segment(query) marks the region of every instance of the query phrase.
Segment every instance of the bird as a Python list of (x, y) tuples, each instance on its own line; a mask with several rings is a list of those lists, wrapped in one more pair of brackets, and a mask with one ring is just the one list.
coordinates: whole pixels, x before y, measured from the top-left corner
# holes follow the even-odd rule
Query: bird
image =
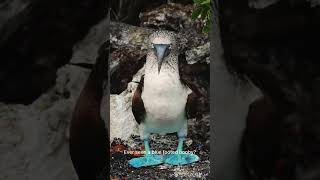
[(109, 142), (108, 130), (106, 129), (104, 121), (100, 114), (100, 108), (103, 96), (104, 82), (107, 80), (108, 72), (109, 40), (100, 48), (96, 64), (76, 63), (69, 63), (71, 64), (92, 70), (76, 103), (71, 122), (70, 129), (70, 136), (69, 149), (72, 162), (79, 180), (85, 180), (106, 179), (104, 178), (106, 172), (104, 172), (108, 167), (109, 159), (109, 155), (108, 151), (109, 147)]
[[(179, 54), (179, 45), (173, 32), (165, 30), (157, 30), (150, 35), (148, 41), (148, 49), (146, 57), (145, 71), (132, 97), (132, 112), (136, 121), (139, 125), (139, 129), (140, 139), (143, 140), (145, 148), (145, 156), (129, 160), (129, 165), (136, 168), (159, 165), (163, 163), (174, 165), (184, 165), (196, 162), (200, 159), (196, 154), (189, 154), (183, 153), (183, 143), (187, 134), (187, 120), (188, 110), (192, 104), (192, 99), (195, 97), (193, 92), (188, 85), (188, 83), (181, 78), (179, 68), (179, 62), (186, 62), (185, 56)], [(164, 135), (169, 133), (177, 133), (179, 139), (177, 148), (175, 152), (167, 155), (153, 154), (149, 144), (149, 136), (152, 134), (159, 134)]]

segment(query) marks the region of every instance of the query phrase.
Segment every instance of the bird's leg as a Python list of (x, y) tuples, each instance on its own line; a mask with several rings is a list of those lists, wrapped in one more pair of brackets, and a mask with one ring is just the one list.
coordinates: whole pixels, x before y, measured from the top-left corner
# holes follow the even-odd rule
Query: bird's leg
[(144, 144), (146, 153), (146, 157), (147, 156), (151, 154), (151, 152), (150, 146), (148, 140), (144, 140)]
[(144, 140), (145, 151), (146, 153), (144, 157), (136, 158), (130, 160), (129, 163), (132, 167), (138, 168), (142, 167), (158, 165), (163, 163), (163, 157), (160, 155), (152, 154), (151, 147), (150, 149), (149, 143), (147, 139)]
[(183, 141), (186, 139), (183, 137), (179, 137), (179, 141), (177, 149), (175, 153), (176, 154), (170, 154), (165, 157), (165, 163), (173, 165), (183, 165), (190, 164), (199, 160), (199, 157), (195, 154), (189, 153), (185, 153), (183, 150)]
[(178, 153), (179, 152), (183, 151), (183, 141), (186, 139), (183, 137), (180, 138), (179, 136), (179, 141), (177, 149)]

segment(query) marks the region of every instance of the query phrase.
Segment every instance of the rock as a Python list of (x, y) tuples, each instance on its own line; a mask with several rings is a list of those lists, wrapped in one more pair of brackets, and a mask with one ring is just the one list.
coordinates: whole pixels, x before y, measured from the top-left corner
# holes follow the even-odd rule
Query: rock
[[(132, 135), (138, 135), (138, 133), (137, 124), (134, 118), (131, 107), (131, 103), (133, 94), (138, 85), (138, 84), (134, 82), (130, 82), (132, 83), (129, 83), (127, 89), (125, 90), (120, 94), (119, 95), (113, 94), (110, 95), (110, 144), (114, 138), (119, 138), (123, 140), (128, 140), (128, 138)], [(139, 82), (141, 77), (144, 70), (144, 68), (143, 68), (138, 71), (138, 73), (133, 77), (133, 81)]]
[(128, 83), (132, 81), (133, 76), (142, 68), (145, 62), (144, 54), (140, 51), (136, 51), (133, 49), (125, 48), (121, 48), (112, 52), (111, 56), (110, 77), (110, 93), (113, 94), (119, 94), (124, 91), (127, 87)]
[[(132, 26), (126, 24), (115, 22), (111, 22), (110, 32), (111, 32), (110, 42), (112, 46), (112, 48), (118, 49), (119, 48), (129, 48), (142, 51), (145, 52), (147, 48), (147, 45), (146, 47), (148, 36), (156, 29), (151, 29), (147, 28)], [(179, 49), (182, 51), (187, 49), (191, 49), (205, 44), (208, 42), (208, 37), (205, 35), (192, 30), (188, 30), (190, 31), (180, 32), (182, 33), (176, 33), (177, 37), (177, 40), (180, 44)], [(187, 38), (185, 37), (190, 37), (190, 36), (194, 38)]]
[[(97, 57), (97, 51), (102, 44), (103, 43), (104, 43), (107, 38), (108, 34), (106, 32), (108, 24), (107, 19), (108, 18), (105, 18), (92, 28), (91, 28), (89, 32), (84, 39), (81, 40), (80, 43), (76, 44), (73, 48), (74, 52), (70, 61), (72, 63), (89, 63), (94, 64)], [(101, 38), (104, 37), (106, 38)]]
[(170, 3), (168, 4), (164, 4), (154, 9), (150, 10), (146, 12), (142, 12), (139, 17), (141, 22), (140, 25), (142, 27), (160, 28), (164, 28), (169, 30), (173, 30), (178, 32), (182, 31), (186, 29), (192, 29), (200, 33), (204, 24), (199, 20), (193, 20), (191, 17), (192, 12), (195, 10), (195, 6), (192, 4), (183, 5), (181, 4)]
[(26, 9), (30, 7), (31, 1), (29, 0), (7, 0), (0, 2), (0, 31), (2, 35), (0, 38), (0, 42), (4, 40), (14, 32), (15, 28), (17, 28), (23, 21), (24, 20), (23, 15), (25, 15)]
[(196, 62), (200, 62), (204, 61), (209, 64), (210, 62), (209, 55), (210, 57), (210, 42), (208, 42), (205, 44), (192, 49), (186, 51), (186, 59), (189, 65), (190, 64), (195, 64)]
[(24, 0), (15, 0), (13, 1), (1, 1), (0, 6), (2, 3), (0, 18), (4, 18), (4, 22), (0, 21), (0, 51), (2, 62), (2, 66), (0, 66), (0, 83), (2, 86), (0, 89), (0, 101), (8, 103), (17, 103), (30, 104), (42, 94), (54, 86), (55, 82), (57, 69), (69, 62), (72, 55), (72, 47), (87, 34), (91, 27), (103, 19), (106, 14), (104, 0), (90, 1), (83, 0), (75, 2), (55, 1), (55, 2), (46, 0), (42, 1)]
[[(90, 71), (73, 65), (65, 65), (58, 69), (56, 73), (57, 77), (54, 86), (40, 96), (33, 102), (29, 105), (11, 104), (0, 103), (0, 158), (1, 180), (21, 179), (22, 180), (32, 179), (36, 180), (45, 179), (51, 180), (56, 179), (61, 179), (76, 180), (77, 177), (70, 159), (68, 138), (69, 140), (69, 125), (75, 103), (88, 77)], [(104, 35), (105, 21), (94, 27), (83, 41), (79, 42), (77, 46), (74, 45), (73, 62), (91, 62), (97, 55), (98, 49), (106, 36)], [(88, 54), (89, 50), (93, 51)], [(92, 43), (89, 39), (93, 39)]]
[[(68, 143), (64, 137), (64, 133), (71, 118), (72, 109), (76, 99), (72, 96), (67, 99), (63, 96), (55, 95), (56, 88), (52, 88), (48, 93), (43, 95), (39, 98), (30, 106), (10, 105), (1, 104), (1, 106), (8, 106), (15, 111), (12, 115), (12, 110), (2, 112), (1, 120), (10, 116), (14, 116), (16, 120), (11, 128), (2, 128), (0, 132), (10, 133), (9, 136), (1, 136), (5, 141), (0, 140), (2, 145), (9, 143), (16, 145), (8, 149), (6, 153), (1, 153), (1, 160), (6, 156), (13, 166), (13, 163), (15, 167), (13, 167), (8, 164), (2, 164), (0, 168), (6, 173), (1, 173), (10, 179), (14, 178), (19, 179), (25, 179), (28, 177), (32, 177), (32, 179), (49, 179), (59, 177), (59, 179), (75, 179), (75, 175), (69, 156), (68, 147)], [(20, 167), (22, 174), (16, 172)], [(86, 81), (77, 81), (77, 83), (83, 83)], [(72, 79), (68, 82), (71, 82), (78, 79)], [(63, 171), (57, 167), (65, 168)], [(22, 166), (25, 164), (30, 164), (27, 166)], [(80, 74), (76, 71), (77, 76), (76, 77)], [(64, 76), (67, 74), (59, 74)], [(25, 155), (25, 158), (20, 157)], [(50, 157), (56, 157), (53, 159)]]

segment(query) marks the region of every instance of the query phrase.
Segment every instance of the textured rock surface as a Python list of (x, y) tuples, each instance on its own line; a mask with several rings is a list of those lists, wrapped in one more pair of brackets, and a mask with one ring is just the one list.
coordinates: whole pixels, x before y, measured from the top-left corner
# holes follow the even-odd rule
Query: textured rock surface
[(141, 27), (160, 28), (165, 28), (169, 30), (178, 31), (184, 31), (190, 29), (196, 30), (197, 32), (201, 32), (201, 27), (202, 29), (203, 23), (199, 20), (194, 20), (190, 19), (192, 12), (195, 8), (193, 4), (189, 4), (185, 5), (181, 4), (170, 3), (168, 4), (164, 4), (154, 9), (150, 10), (146, 12), (142, 12), (139, 17), (141, 22), (140, 25)]
[[(77, 178), (70, 160), (68, 138), (69, 140), (69, 124), (75, 103), (86, 81), (90, 71), (73, 65), (66, 65), (58, 69), (55, 85), (29, 105), (11, 104), (0, 103), (0, 167), (1, 171), (0, 176), (0, 180), (11, 180), (16, 179), (25, 180), (29, 179), (38, 180), (46, 179), (51, 180), (61, 179), (62, 180), (76, 180)], [(72, 62), (94, 62), (97, 55), (98, 49), (107, 36), (104, 34), (106, 23), (105, 20), (92, 28), (88, 35), (80, 42), (74, 46)]]
[(73, 47), (74, 52), (70, 61), (72, 63), (87, 63), (94, 64), (97, 57), (97, 52), (100, 46), (104, 43), (107, 38), (108, 34), (107, 35), (106, 30), (108, 25), (107, 18), (104, 18), (103, 20), (98, 23), (98, 24), (91, 28), (89, 32), (83, 40), (82, 40)]
[(128, 83), (128, 88), (125, 90), (120, 94), (119, 95), (115, 94), (110, 95), (110, 139), (113, 140), (114, 138), (118, 138), (124, 140), (129, 140), (127, 139), (133, 135), (138, 135), (138, 129), (137, 124), (132, 113), (131, 105), (133, 93), (134, 93), (138, 85), (136, 82), (139, 82), (144, 70), (144, 68), (143, 68), (133, 77), (132, 82)]
[(42, 94), (55, 85), (55, 82), (57, 69), (69, 62), (72, 55), (72, 47), (87, 34), (91, 27), (103, 19), (106, 14), (104, 0), (88, 1), (87, 0), (67, 2), (68, 1), (55, 1), (45, 0), (41, 1), (27, 0), (20, 1), (18, 0), (10, 1), (5, 0), (0, 2), (0, 31), (1, 35), (0, 40), (0, 51), (2, 62), (0, 69), (0, 101), (8, 103), (17, 103), (30, 104)]
[[(138, 50), (143, 50), (144, 52), (147, 48), (146, 44), (147, 40), (147, 38), (155, 29), (133, 26), (122, 23), (115, 22), (111, 22), (111, 26), (110, 30), (112, 34), (111, 33), (110, 41), (112, 45), (113, 48), (118, 48), (125, 47), (134, 48)], [(194, 30), (190, 30), (179, 33), (177, 33), (177, 40), (178, 40), (180, 44), (179, 49), (182, 50), (190, 49), (203, 45), (209, 40), (207, 36), (198, 32)], [(188, 37), (194, 37), (192, 38), (186, 38)]]
[(30, 10), (31, 1), (29, 0), (5, 0), (1, 2), (0, 3), (0, 33), (1, 31), (0, 44), (1, 44), (19, 27), (25, 20), (25, 16)]
[(29, 106), (23, 105), (11, 105), (1, 104), (1, 139), (0, 143), (1, 149), (1, 161), (0, 165), (1, 173), (0, 177), (5, 180), (18, 179), (76, 179), (70, 159), (68, 148), (68, 128), (76, 98), (79, 94), (82, 87), (89, 73), (76, 67), (66, 66), (59, 69), (58, 74), (57, 82), (56, 86), (41, 96)]

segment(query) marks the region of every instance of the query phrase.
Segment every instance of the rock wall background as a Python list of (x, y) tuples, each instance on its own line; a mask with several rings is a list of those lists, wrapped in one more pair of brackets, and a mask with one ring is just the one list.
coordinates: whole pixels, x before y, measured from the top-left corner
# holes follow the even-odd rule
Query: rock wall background
[[(69, 62), (72, 56), (72, 47), (87, 34), (90, 28), (104, 18), (106, 14), (106, 2), (103, 0), (98, 0), (90, 2), (84, 0), (76, 2), (74, 1), (67, 2), (61, 0), (53, 2), (49, 1), (27, 0), (25, 1), (4, 1), (2, 4), (2, 21), (0, 50), (2, 62), (0, 69), (0, 80), (1, 84), (0, 93), (0, 100), (7, 103), (17, 103), (30, 104), (44, 92), (54, 85), (56, 77), (56, 70), (63, 65)], [(25, 9), (16, 12), (14, 7), (18, 8), (21, 6)], [(19, 90), (24, 89), (24, 91)]]
[[(1, 6), (1, 32), (5, 32), (1, 38), (1, 61), (0, 79), (1, 83), (0, 124), (0, 180), (55, 179), (68, 180), (77, 179), (70, 159), (68, 142), (69, 134), (69, 125), (75, 103), (86, 81), (90, 71), (86, 69), (68, 64), (69, 62), (76, 63), (84, 62), (94, 63), (98, 53), (98, 49), (107, 38), (106, 30), (107, 22), (105, 11), (100, 5), (104, 2), (85, 2), (66, 5), (64, 1), (55, 1), (55, 3), (31, 1), (5, 1)], [(91, 16), (82, 17), (90, 11)], [(20, 19), (22, 14), (27, 17)]]

